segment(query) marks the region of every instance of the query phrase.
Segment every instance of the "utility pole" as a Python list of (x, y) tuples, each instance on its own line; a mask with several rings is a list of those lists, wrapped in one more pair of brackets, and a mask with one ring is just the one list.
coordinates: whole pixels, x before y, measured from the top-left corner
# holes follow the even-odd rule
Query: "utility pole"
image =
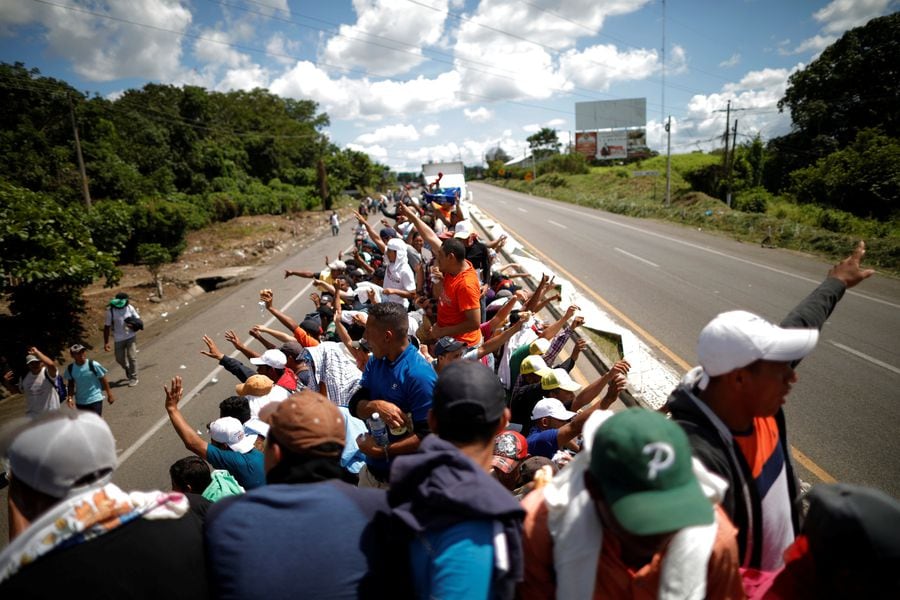
[(731, 102), (729, 99), (727, 102), (726, 115), (726, 125), (724, 137), (725, 145), (723, 168), (727, 170), (729, 150), (730, 126), (730, 106)]
[(666, 172), (666, 180), (665, 203), (667, 206), (671, 204), (670, 191), (670, 178), (671, 169), (670, 171), (671, 157), (671, 114), (669, 116), (665, 126), (665, 130), (667, 134), (667, 149)]
[[(727, 177), (726, 199), (727, 205), (730, 209), (732, 202), (731, 203), (732, 190), (732, 179), (733, 165), (736, 154), (736, 137), (738, 122), (737, 118), (733, 127), (732, 149), (730, 161), (728, 162)], [(726, 131), (726, 143), (728, 134)]]
[(82, 188), (83, 200), (86, 208), (90, 209), (92, 204), (88, 184), (86, 173), (80, 142), (77, 125), (75, 119), (73, 104), (70, 95), (66, 95), (70, 110), (70, 116), (72, 123), (77, 157), (82, 183)]
[(532, 153), (533, 171), (533, 181), (536, 181), (536, 159), (535, 154), (533, 149)]

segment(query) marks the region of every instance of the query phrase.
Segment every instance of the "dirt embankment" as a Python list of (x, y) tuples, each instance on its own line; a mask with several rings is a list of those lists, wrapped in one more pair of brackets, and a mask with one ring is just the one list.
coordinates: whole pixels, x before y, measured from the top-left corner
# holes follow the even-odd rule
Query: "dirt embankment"
[[(177, 261), (167, 265), (161, 270), (163, 285), (163, 299), (156, 298), (156, 288), (151, 275), (144, 266), (121, 265), (122, 277), (118, 284), (111, 288), (105, 287), (102, 279), (84, 290), (86, 339), (81, 342), (96, 352), (102, 351), (104, 314), (109, 301), (118, 292), (126, 292), (138, 308), (147, 329), (141, 337), (146, 342), (171, 330), (213, 301), (220, 292), (204, 293), (197, 284), (197, 279), (227, 269), (247, 268), (248, 274), (256, 267), (266, 264), (286, 253), (294, 253), (329, 231), (328, 213), (317, 211), (289, 215), (240, 217), (188, 234), (186, 248)], [(19, 395), (10, 396), (0, 389), (0, 423), (11, 417), (24, 414), (24, 398)], [(352, 227), (350, 209), (339, 209), (343, 228)], [(62, 364), (69, 362), (67, 354), (63, 357)]]

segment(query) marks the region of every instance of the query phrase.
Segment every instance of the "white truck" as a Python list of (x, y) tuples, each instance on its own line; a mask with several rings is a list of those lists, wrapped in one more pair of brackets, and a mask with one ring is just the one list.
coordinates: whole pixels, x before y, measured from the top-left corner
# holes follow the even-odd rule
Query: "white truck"
[(439, 185), (440, 189), (453, 188), (460, 188), (460, 199), (467, 202), (472, 202), (472, 191), (467, 189), (465, 178), (465, 169), (464, 164), (460, 161), (454, 161), (452, 162), (441, 162), (425, 164), (422, 165), (422, 170), (426, 186), (426, 188), (438, 179), (439, 174), (442, 174)]

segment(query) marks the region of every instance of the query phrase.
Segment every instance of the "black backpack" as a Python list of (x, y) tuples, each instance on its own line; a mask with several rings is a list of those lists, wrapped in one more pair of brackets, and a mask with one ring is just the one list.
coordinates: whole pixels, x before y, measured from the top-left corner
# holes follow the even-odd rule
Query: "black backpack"
[[(96, 363), (92, 360), (88, 359), (89, 368), (96, 378), (97, 377), (99, 380), (100, 376), (96, 367)], [(73, 379), (73, 367), (74, 363), (70, 363), (67, 367), (67, 372), (69, 379)]]

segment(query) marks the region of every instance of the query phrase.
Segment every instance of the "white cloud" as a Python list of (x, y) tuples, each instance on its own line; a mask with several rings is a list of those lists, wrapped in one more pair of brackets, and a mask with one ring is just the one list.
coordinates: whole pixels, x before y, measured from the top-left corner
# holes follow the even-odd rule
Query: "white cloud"
[[(799, 64), (791, 69), (766, 69), (748, 72), (739, 82), (726, 84), (719, 93), (693, 96), (688, 103), (687, 114), (679, 125), (677, 140), (673, 133), (673, 143), (680, 146), (698, 144), (707, 150), (722, 145), (718, 137), (724, 134), (726, 118), (724, 110), (729, 99), (732, 107), (731, 122), (738, 120), (739, 143), (744, 135), (752, 135), (758, 132), (768, 139), (789, 132), (791, 122), (789, 114), (777, 112), (777, 102), (784, 95), (788, 77), (803, 65)], [(652, 129), (648, 124), (648, 142), (659, 149), (658, 142), (662, 138), (662, 126), (657, 122)]]
[(522, 126), (522, 130), (528, 133), (534, 133), (540, 130), (542, 125), (533, 123), (531, 124), (527, 124)]
[(428, 137), (432, 137), (438, 134), (441, 128), (441, 125), (436, 123), (426, 125), (422, 129), (422, 135)]
[(474, 109), (464, 108), (463, 113), (467, 119), (475, 123), (483, 123), (489, 121), (493, 116), (493, 112), (482, 106)]
[(547, 122), (545, 126), (552, 128), (559, 128), (567, 124), (566, 120), (561, 118), (557, 118), (551, 120)]
[[(516, 0), (482, 0), (470, 21), (461, 23), (459, 38), (465, 45), (507, 46), (516, 39), (496, 31), (514, 32), (516, 36), (559, 50), (574, 46), (578, 38), (592, 35), (601, 29), (606, 17), (627, 14), (639, 10), (652, 0), (608, 0), (601, 2), (594, 0), (570, 0), (555, 3), (554, 8), (543, 10), (535, 3)], [(495, 56), (486, 52), (483, 56)]]
[(829, 4), (814, 13), (813, 18), (823, 26), (820, 33), (803, 41), (795, 49), (781, 54), (798, 54), (812, 52), (817, 55), (849, 29), (863, 25), (873, 18), (887, 14), (896, 0), (833, 0)]
[(447, 7), (447, 0), (431, 0), (427, 3), (435, 10), (401, 0), (354, 0), (353, 4), (357, 15), (357, 22), (353, 25), (341, 25), (338, 35), (329, 38), (321, 55), (324, 62), (349, 68), (359, 68), (377, 75), (389, 76), (406, 72), (424, 61), (422, 48), (438, 43), (443, 34)]
[(281, 64), (290, 65), (296, 62), (296, 56), (299, 52), (300, 46), (299, 41), (287, 39), (281, 32), (276, 32), (269, 40), (266, 45), (266, 53)]
[(372, 82), (367, 78), (355, 79), (344, 77), (334, 79), (309, 61), (298, 61), (294, 67), (271, 82), (270, 88), (272, 92), (285, 97), (311, 99), (321, 104), (323, 109), (334, 119), (366, 119), (375, 120), (387, 117), (422, 113), (429, 114), (461, 106), (466, 103), (452, 92), (460, 87), (459, 75), (452, 71), (441, 74), (433, 79), (422, 77), (405, 81), (387, 80)]
[(885, 14), (893, 3), (893, 0), (835, 0), (813, 14), (813, 18), (823, 25), (824, 32), (838, 35), (851, 28), (865, 24), (871, 19)]
[(719, 63), (719, 67), (726, 68), (732, 67), (737, 65), (740, 63), (741, 57), (740, 53), (734, 53), (727, 59)]
[[(11, 25), (25, 25), (36, 22), (42, 25), (50, 53), (70, 60), (75, 72), (89, 81), (110, 81), (115, 79), (134, 77), (167, 81), (175, 78), (181, 69), (182, 41), (177, 35), (156, 29), (144, 28), (61, 7), (17, 2), (3, 2), (4, 31)], [(92, 3), (87, 8), (93, 12), (103, 12), (113, 17), (168, 30), (183, 31), (192, 23), (192, 15), (185, 2), (177, 0), (143, 0), (139, 2), (108, 2), (105, 9)]]
[(206, 30), (201, 32), (201, 39), (197, 39), (194, 45), (194, 56), (201, 61), (211, 65), (228, 67), (234, 69), (248, 66), (252, 63), (249, 56), (236, 50), (229, 45), (233, 43), (232, 36), (225, 31)]
[(366, 153), (375, 160), (383, 163), (388, 156), (388, 152), (387, 149), (379, 145), (374, 145), (366, 146), (354, 143), (350, 143), (345, 146), (347, 148), (360, 152)]
[(657, 50), (638, 49), (621, 52), (612, 44), (602, 44), (589, 47), (580, 52), (574, 50), (566, 53), (560, 60), (560, 74), (567, 80), (577, 86), (595, 89), (607, 90), (615, 82), (644, 79), (658, 71), (661, 67)]
[(268, 88), (269, 74), (267, 70), (257, 65), (250, 65), (249, 67), (228, 70), (216, 85), (216, 89), (220, 91), (243, 90), (251, 90), (255, 88)]
[(405, 141), (416, 141), (420, 139), (420, 135), (414, 126), (408, 125), (397, 124), (383, 127), (377, 129), (373, 132), (362, 134), (356, 138), (355, 143), (367, 146), (388, 142)]

